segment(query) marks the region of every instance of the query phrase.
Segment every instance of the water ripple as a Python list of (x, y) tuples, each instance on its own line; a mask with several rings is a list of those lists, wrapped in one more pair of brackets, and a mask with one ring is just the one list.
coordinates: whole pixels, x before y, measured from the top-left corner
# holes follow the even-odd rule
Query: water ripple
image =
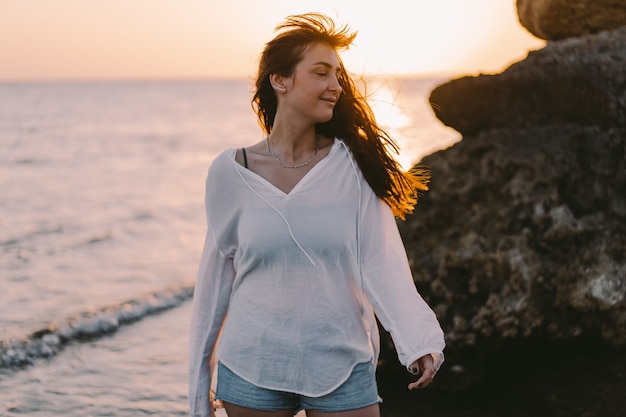
[(37, 360), (54, 356), (64, 348), (68, 343), (92, 340), (115, 332), (121, 327), (149, 316), (178, 306), (183, 302), (190, 299), (193, 293), (193, 285), (189, 284), (154, 292), (139, 298), (127, 301), (123, 303), (90, 311), (86, 311), (59, 323), (52, 323), (48, 327), (34, 332), (29, 336), (20, 340), (8, 340), (0, 342), (0, 372), (5, 373), (15, 371), (34, 364)]

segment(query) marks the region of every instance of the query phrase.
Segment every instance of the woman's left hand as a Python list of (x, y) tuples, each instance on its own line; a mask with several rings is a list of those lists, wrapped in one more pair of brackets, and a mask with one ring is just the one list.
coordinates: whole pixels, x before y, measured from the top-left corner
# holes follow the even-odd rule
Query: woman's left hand
[(407, 386), (409, 390), (426, 388), (433, 380), (436, 372), (435, 367), (433, 356), (428, 354), (421, 357), (417, 360), (411, 364), (409, 368), (414, 375), (418, 375), (421, 371), (421, 375), (417, 381), (412, 383)]

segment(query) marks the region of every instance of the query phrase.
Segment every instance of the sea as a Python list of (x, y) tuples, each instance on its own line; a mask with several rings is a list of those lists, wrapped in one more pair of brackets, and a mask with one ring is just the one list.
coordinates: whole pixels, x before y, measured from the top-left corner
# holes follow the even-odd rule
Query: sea
[[(205, 232), (204, 183), (209, 163), (226, 148), (251, 145), (264, 138), (250, 103), (253, 91), (249, 80), (90, 81), (0, 83), (0, 416), (86, 417), (184, 416), (188, 415), (187, 386), (187, 343), (191, 296)], [(359, 86), (368, 97), (378, 120), (400, 144), (399, 161), (407, 168), (427, 155), (460, 141), (460, 134), (437, 121), (428, 102), (429, 92), (445, 78), (378, 78)]]

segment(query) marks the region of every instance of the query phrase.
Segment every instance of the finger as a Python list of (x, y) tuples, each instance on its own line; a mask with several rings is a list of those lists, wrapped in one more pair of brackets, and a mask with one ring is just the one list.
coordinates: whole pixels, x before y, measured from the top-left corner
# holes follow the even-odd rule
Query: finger
[(410, 384), (409, 384), (408, 388), (409, 390), (426, 388), (431, 383), (433, 379), (432, 378), (425, 375), (422, 375), (417, 381)]
[(426, 388), (431, 383), (432, 383), (434, 376), (434, 371), (431, 369), (426, 369), (417, 381), (412, 383), (407, 386), (409, 390)]

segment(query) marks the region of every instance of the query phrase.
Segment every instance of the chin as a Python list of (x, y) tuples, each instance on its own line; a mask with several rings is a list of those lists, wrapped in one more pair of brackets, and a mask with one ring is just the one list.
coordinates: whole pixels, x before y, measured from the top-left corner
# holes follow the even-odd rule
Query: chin
[(333, 118), (334, 114), (335, 113), (331, 111), (330, 113), (320, 118), (318, 123), (325, 123), (329, 121)]

